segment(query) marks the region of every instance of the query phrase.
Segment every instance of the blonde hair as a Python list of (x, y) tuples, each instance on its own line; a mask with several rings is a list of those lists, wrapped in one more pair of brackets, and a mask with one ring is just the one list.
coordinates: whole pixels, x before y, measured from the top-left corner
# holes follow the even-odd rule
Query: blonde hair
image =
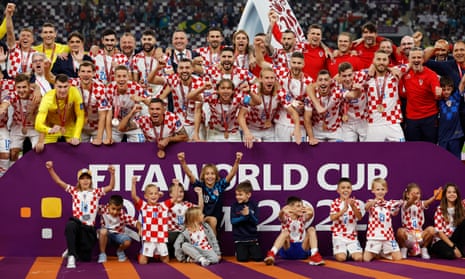
[(218, 169), (217, 169), (216, 165), (212, 164), (205, 164), (202, 169), (200, 175), (200, 181), (204, 182), (205, 180), (205, 175), (206, 171), (208, 168), (212, 168), (214, 172), (216, 177), (215, 182), (219, 181), (220, 178)]
[(196, 206), (188, 208), (185, 214), (185, 227), (190, 227), (195, 225), (198, 224), (199, 217), (200, 217), (202, 213), (202, 209), (199, 207)]
[(403, 193), (403, 200), (408, 200), (407, 194), (410, 193), (412, 189), (416, 188), (420, 190), (420, 194), (421, 192), (420, 186), (416, 183), (409, 183)]
[(159, 191), (159, 187), (155, 184), (147, 184), (144, 188), (144, 193), (146, 193), (148, 189), (154, 187)]
[(375, 183), (379, 183), (380, 184), (387, 190), (388, 190), (388, 186), (387, 181), (383, 178), (379, 177), (374, 179), (373, 180), (371, 186), (372, 190), (373, 188)]

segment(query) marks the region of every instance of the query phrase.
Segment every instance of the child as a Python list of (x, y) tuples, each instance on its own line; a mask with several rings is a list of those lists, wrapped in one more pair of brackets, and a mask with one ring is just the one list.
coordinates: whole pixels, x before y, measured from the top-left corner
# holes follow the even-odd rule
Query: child
[(462, 78), (459, 86), (459, 90), (454, 90), (454, 84), (451, 78), (444, 76), (440, 80), (440, 84), (442, 89), (443, 99), (439, 100), (438, 104), (439, 110), (438, 137), (438, 145), (444, 148), (453, 154), (458, 158), (461, 159), (461, 155), (462, 149), (464, 132), (460, 123), (460, 112), (459, 114), (460, 99), (462, 98), (465, 86), (465, 76)]
[(258, 222), (258, 204), (250, 199), (253, 190), (252, 185), (249, 181), (244, 181), (237, 185), (235, 192), (236, 202), (231, 207), (231, 212), (230, 217), (232, 225), (233, 237), (235, 244), (236, 259), (240, 262), (245, 262), (250, 260), (257, 261), (262, 261), (263, 259), (262, 253), (259, 245), (257, 228)]
[(77, 186), (72, 186), (64, 182), (55, 171), (53, 165), (53, 161), (47, 161), (46, 166), (52, 179), (67, 192), (72, 196), (72, 209), (73, 215), (66, 224), (65, 234), (67, 245), (67, 268), (76, 268), (76, 259), (83, 261), (90, 261), (93, 248), (97, 240), (96, 236), (95, 223), (99, 199), (114, 188), (115, 179), (113, 166), (109, 166), (108, 170), (110, 174), (110, 181), (108, 186), (92, 189), (92, 177), (91, 172), (87, 169), (82, 169), (78, 171), (77, 177), (78, 181)]
[(372, 183), (371, 190), (375, 197), (375, 199), (371, 199), (366, 202), (365, 208), (369, 213), (368, 227), (366, 236), (367, 240), (363, 257), (364, 262), (368, 262), (378, 255), (394, 260), (400, 260), (401, 256), (399, 247), (394, 237), (394, 233), (392, 225), (391, 215), (397, 214), (402, 201), (392, 200), (386, 201), (384, 198), (388, 190), (388, 186), (386, 180), (382, 178), (375, 178)]
[(219, 245), (215, 235), (211, 227), (206, 223), (204, 223), (204, 218), (201, 207), (191, 207), (186, 211), (185, 218), (186, 219), (185, 228), (176, 240), (175, 245), (174, 243), (176, 258), (181, 262), (189, 262), (191, 260), (204, 266), (217, 263), (221, 260), (221, 255)]
[(131, 239), (128, 235), (124, 233), (125, 226), (128, 225), (135, 227), (139, 232), (141, 228), (141, 223), (123, 211), (123, 198), (119, 195), (112, 195), (106, 205), (99, 206), (99, 213), (101, 216), (101, 227), (98, 231), (100, 253), (98, 259), (98, 263), (103, 263), (107, 261), (107, 256), (105, 252), (108, 241), (114, 244), (118, 247), (116, 253), (119, 262), (124, 262), (127, 258), (124, 252), (131, 244)]
[[(177, 179), (173, 179), (172, 183), (169, 189), (169, 194), (172, 198), (176, 193), (177, 198), (174, 202), (173, 207), (169, 210), (168, 231), (168, 247), (169, 255), (170, 259), (175, 257), (174, 248), (174, 243), (178, 235), (184, 230), (185, 216), (187, 209), (194, 206), (194, 204), (188, 201), (184, 201), (184, 188), (182, 184)], [(203, 210), (203, 205), (202, 190), (199, 186), (194, 189), (198, 196), (198, 206)]]
[(442, 194), (440, 205), (438, 206), (434, 216), (434, 225), (437, 233), (434, 238), (430, 251), (438, 257), (448, 259), (461, 258), (465, 256), (465, 200), (462, 200), (458, 186), (451, 183), (445, 185)]
[(168, 218), (169, 210), (177, 198), (177, 193), (173, 193), (172, 198), (162, 202), (158, 202), (158, 199), (163, 195), (155, 184), (149, 184), (145, 186), (144, 195), (145, 201), (139, 198), (136, 193), (136, 187), (137, 177), (132, 177), (132, 183), (131, 196), (134, 202), (136, 208), (140, 213), (142, 220), (142, 226), (140, 234), (142, 239), (142, 251), (139, 257), (139, 264), (148, 264), (148, 257), (154, 257), (154, 255), (159, 255), (161, 261), (165, 263), (169, 262), (168, 251), (166, 243), (168, 242)]
[(213, 164), (205, 164), (201, 171), (200, 180), (195, 177), (187, 165), (184, 152), (180, 152), (177, 156), (185, 173), (188, 176), (193, 187), (200, 187), (202, 188), (204, 204), (203, 212), (206, 217), (205, 220), (213, 230), (216, 236), (217, 234), (217, 230), (221, 223), (223, 212), (222, 214), (223, 196), (224, 191), (230, 184), (230, 182), (236, 173), (243, 154), (241, 152), (237, 152), (234, 164), (231, 170), (225, 178), (220, 177), (217, 167)]
[(340, 196), (332, 202), (330, 212), (330, 218), (333, 223), (331, 227), (332, 235), (333, 253), (336, 260), (341, 262), (346, 260), (349, 255), (354, 261), (362, 261), (363, 257), (363, 250), (357, 238), (357, 222), (362, 218), (362, 214), (360, 210), (360, 204), (355, 198), (351, 197), (352, 191), (352, 182), (347, 178), (341, 178), (337, 185), (337, 192)]
[(441, 192), (441, 188), (437, 189), (432, 197), (427, 200), (423, 201), (420, 200), (421, 196), (421, 191), (419, 185), (415, 183), (409, 183), (403, 194), (403, 198), (404, 202), (401, 208), (401, 213), (402, 227), (397, 230), (397, 239), (401, 248), (400, 250), (403, 259), (407, 258), (407, 253), (410, 249), (410, 255), (415, 256), (421, 253), (422, 259), (430, 259), (427, 248), (431, 242), (435, 232), (434, 227), (430, 226), (423, 230), (422, 228), (425, 220), (424, 213), (424, 209), (428, 208), (429, 206)]
[(318, 251), (317, 244), (317, 237), (315, 227), (310, 227), (305, 230), (305, 223), (309, 221), (313, 215), (313, 209), (307, 206), (304, 206), (303, 201), (298, 197), (292, 196), (287, 199), (286, 205), (281, 210), (279, 214), (279, 219), (281, 222), (281, 232), (274, 242), (272, 249), (268, 251), (267, 256), (264, 261), (266, 265), (270, 265), (274, 264), (276, 255), (279, 250), (279, 256), (284, 259), (304, 259), (309, 258), (309, 264), (314, 265), (323, 265), (324, 261)]

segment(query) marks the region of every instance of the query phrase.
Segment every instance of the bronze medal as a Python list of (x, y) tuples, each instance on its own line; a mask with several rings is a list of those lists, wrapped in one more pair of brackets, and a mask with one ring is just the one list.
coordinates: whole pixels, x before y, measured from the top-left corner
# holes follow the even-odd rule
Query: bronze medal
[(347, 122), (349, 117), (347, 116), (349, 115), (345, 114), (342, 116), (342, 121), (345, 122)]
[(27, 128), (26, 127), (22, 127), (21, 131), (23, 135), (26, 135), (27, 133)]
[(271, 120), (266, 120), (264, 126), (266, 128), (271, 128), (272, 127), (272, 123)]
[(226, 131), (224, 133), (224, 138), (227, 139), (229, 138), (229, 133), (230, 132)]
[(323, 123), (323, 129), (324, 131), (328, 131), (328, 127), (326, 123)]
[(377, 106), (377, 110), (380, 112), (383, 112), (384, 110), (384, 108), (382, 104), (380, 104)]
[(159, 151), (158, 149), (157, 156), (160, 160), (161, 159), (165, 158), (166, 154), (165, 151), (160, 149)]

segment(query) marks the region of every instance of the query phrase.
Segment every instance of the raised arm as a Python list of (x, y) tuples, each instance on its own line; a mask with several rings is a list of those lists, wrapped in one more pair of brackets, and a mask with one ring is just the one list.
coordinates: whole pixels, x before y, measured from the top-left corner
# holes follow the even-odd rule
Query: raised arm
[(231, 170), (226, 177), (225, 180), (229, 183), (237, 172), (238, 170), (239, 164), (242, 158), (243, 154), (240, 152), (236, 152), (236, 156), (234, 164)]
[(68, 184), (63, 181), (58, 175), (55, 171), (53, 165), (53, 161), (47, 161), (45, 165), (51, 177), (55, 183), (56, 183), (65, 190), (67, 189)]
[(137, 178), (138, 177), (134, 176), (132, 178), (131, 194), (131, 198), (132, 198), (134, 203), (136, 204), (139, 203), (140, 198), (137, 195), (136, 188)]
[(108, 170), (110, 174), (110, 181), (108, 185), (103, 188), (104, 192), (107, 193), (114, 189), (115, 183), (115, 169), (111, 164), (108, 168)]
[(183, 152), (181, 152), (177, 154), (177, 157), (180, 163), (183, 170), (189, 178), (189, 180), (191, 184), (195, 182), (196, 181), (196, 177), (194, 176), (192, 172), (187, 165), (185, 158), (185, 153)]
[(135, 104), (132, 108), (130, 112), (121, 120), (119, 124), (118, 129), (120, 132), (124, 132), (135, 127), (137, 127), (137, 124), (134, 122), (136, 121), (131, 121), (132, 117), (137, 113), (141, 111), (142, 109), (141, 105), (137, 104)]
[(16, 41), (14, 31), (14, 26), (12, 17), (15, 9), (15, 4), (9, 3), (8, 3), (6, 8), (5, 11), (5, 18), (4, 22), (6, 23), (7, 45), (10, 50), (14, 48), (16, 43)]

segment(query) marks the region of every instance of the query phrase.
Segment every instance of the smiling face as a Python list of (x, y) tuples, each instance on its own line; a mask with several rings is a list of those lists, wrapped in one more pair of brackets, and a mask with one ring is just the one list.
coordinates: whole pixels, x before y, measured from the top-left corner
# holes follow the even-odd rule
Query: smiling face
[(217, 91), (217, 92), (219, 96), (219, 101), (224, 104), (230, 103), (232, 101), (233, 93), (234, 95), (234, 90), (232, 82), (228, 80), (228, 81), (223, 80), (219, 85)]
[(143, 35), (141, 39), (142, 49), (143, 47), (144, 52), (148, 53), (152, 51), (156, 44), (156, 38), (150, 35)]
[(391, 42), (386, 40), (387, 41), (382, 41), (380, 44), (379, 49), (383, 51), (389, 55), (391, 55), (393, 51), (392, 44)]
[(383, 200), (386, 193), (387, 193), (387, 189), (382, 183), (378, 182), (374, 182), (372, 185), (372, 187), (371, 191), (374, 195), (376, 200)]
[(56, 32), (55, 28), (47, 26), (46, 26), (42, 28), (41, 37), (45, 46), (50, 46), (55, 42), (56, 36)]
[(282, 38), (282, 45), (283, 49), (287, 52), (292, 51), (296, 43), (296, 38), (294, 33), (290, 32), (284, 32)]
[(418, 72), (422, 71), (423, 67), (424, 58), (424, 54), (422, 50), (411, 50), (409, 54), (409, 63), (413, 71)]
[(175, 31), (172, 38), (172, 44), (174, 48), (178, 51), (182, 51), (187, 48), (188, 41), (186, 33), (181, 31)]
[(107, 35), (102, 38), (102, 43), (104, 50), (107, 54), (112, 52), (113, 51), (114, 51), (116, 44), (116, 36), (113, 34), (109, 34), (111, 35)]
[(351, 40), (349, 36), (344, 34), (342, 34), (338, 36), (337, 42), (338, 50), (342, 53), (348, 53), (350, 50), (351, 44)]
[(416, 202), (420, 200), (421, 196), (421, 192), (419, 187), (412, 187), (406, 194), (407, 200), (411, 202)]
[(376, 43), (376, 39), (377, 33), (371, 31), (366, 28), (362, 30), (362, 38), (364, 42), (364, 44), (368, 47), (374, 46)]
[(125, 93), (125, 91), (126, 91), (129, 78), (129, 74), (127, 69), (118, 69), (115, 71), (114, 78), (117, 85), (118, 90)]
[(191, 77), (193, 70), (192, 63), (188, 61), (183, 61), (179, 62), (177, 70), (179, 76), (182, 81), (188, 81)]
[(213, 167), (207, 166), (204, 170), (203, 180), (204, 180), (206, 186), (210, 188), (213, 187), (217, 179), (217, 174), (214, 168)]
[(324, 73), (318, 75), (316, 82), (318, 90), (319, 93), (324, 95), (329, 94), (330, 86), (331, 82), (331, 78), (329, 74), (328, 73)]
[(95, 75), (95, 73), (92, 67), (93, 66), (85, 66), (81, 65), (78, 72), (78, 75), (82, 84), (85, 85), (89, 85), (92, 83), (92, 79)]
[(304, 67), (305, 63), (304, 64), (304, 59), (299, 57), (292, 57), (290, 62), (291, 72), (294, 76), (296, 76), (300, 75), (301, 72)]
[(154, 185), (148, 185), (145, 190), (144, 193), (144, 197), (149, 205), (155, 205), (157, 202), (160, 196), (160, 193), (158, 187)]
[(273, 71), (271, 70), (264, 70), (261, 72), (260, 79), (262, 88), (265, 95), (268, 95), (273, 93), (273, 91), (276, 81), (276, 77)]
[(122, 53), (129, 57), (133, 54), (136, 46), (135, 39), (133, 36), (129, 35), (123, 35), (120, 39), (120, 46)]
[(234, 61), (234, 55), (232, 51), (226, 50), (228, 51), (222, 51), (221, 53), (220, 60), (220, 64), (225, 71), (230, 71), (232, 68)]
[(373, 64), (375, 67), (375, 68), (378, 73), (384, 73), (387, 71), (389, 63), (389, 58), (387, 54), (385, 53), (380, 52), (376, 52), (374, 57)]
[(216, 49), (220, 47), (222, 42), (223, 42), (223, 37), (220, 31), (216, 30), (210, 30), (207, 37), (207, 41), (209, 45), (212, 49)]
[(30, 86), (28, 81), (26, 79), (25, 81), (17, 82), (15, 84), (16, 92), (21, 99), (28, 99), (30, 95)]
[(340, 76), (341, 82), (344, 88), (346, 89), (350, 89), (352, 88), (353, 80), (353, 69), (351, 68), (344, 71), (339, 74)]
[(307, 35), (308, 39), (309, 42), (312, 47), (316, 47), (320, 45), (322, 37), (322, 30), (318, 28), (310, 28)]
[(237, 202), (240, 203), (244, 203), (248, 202), (251, 196), (251, 193), (247, 193), (243, 191), (237, 190), (235, 192), (235, 197)]
[(340, 196), (341, 199), (345, 200), (349, 198), (351, 198), (350, 197), (352, 193), (352, 185), (350, 182), (346, 181), (338, 183), (337, 192)]
[(119, 205), (119, 206), (112, 203), (110, 203), (108, 207), (108, 211), (111, 216), (114, 217), (118, 217), (121, 212), (122, 208), (122, 205)]
[(249, 39), (247, 34), (243, 31), (239, 31), (235, 34), (234, 39), (233, 43), (234, 47), (234, 48), (238, 53), (243, 54), (247, 52), (247, 49), (249, 45)]
[(165, 109), (165, 105), (160, 102), (153, 102), (155, 103), (150, 103), (149, 108), (149, 112), (150, 118), (154, 126), (159, 126), (163, 124)]
[(78, 181), (78, 184), (81, 190), (84, 191), (90, 190), (92, 187), (92, 180), (90, 176), (88, 175), (81, 175), (81, 176)]
[(19, 35), (19, 42), (22, 49), (29, 49), (34, 41), (34, 37), (32, 32), (28, 30), (22, 30)]
[(450, 207), (454, 206), (457, 199), (457, 192), (454, 186), (450, 185), (448, 186), (447, 186), (444, 192), (445, 192), (446, 201), (447, 201), (449, 207)]
[(458, 42), (454, 44), (453, 52), (453, 56), (455, 60), (459, 63), (465, 63), (465, 42)]

